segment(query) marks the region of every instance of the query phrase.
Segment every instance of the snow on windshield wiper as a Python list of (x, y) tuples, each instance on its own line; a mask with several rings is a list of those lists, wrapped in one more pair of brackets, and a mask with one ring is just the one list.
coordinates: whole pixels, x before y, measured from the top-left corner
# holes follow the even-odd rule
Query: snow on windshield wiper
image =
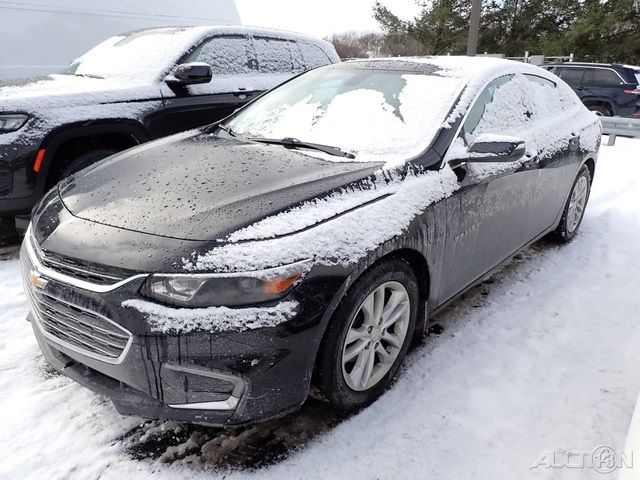
[(334, 156), (338, 156), (353, 159), (357, 157), (352, 153), (344, 151), (337, 147), (300, 141), (299, 139), (286, 137), (281, 139), (273, 139), (257, 137), (247, 137), (246, 140), (269, 144), (283, 145), (286, 148), (306, 148), (321, 151)]
[(217, 127), (225, 132), (229, 135), (233, 137), (237, 137), (237, 136), (230, 127), (227, 126), (222, 124), (218, 124)]
[(104, 77), (97, 75), (91, 74), (87, 74), (75, 73), (74, 76), (84, 77), (98, 79), (104, 79)]

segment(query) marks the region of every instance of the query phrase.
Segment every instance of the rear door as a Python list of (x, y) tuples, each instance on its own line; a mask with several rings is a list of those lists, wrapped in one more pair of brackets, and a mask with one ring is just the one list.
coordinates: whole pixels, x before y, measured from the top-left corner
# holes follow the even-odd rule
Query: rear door
[(208, 39), (196, 48), (182, 63), (191, 62), (204, 62), (211, 66), (213, 78), (208, 84), (193, 85), (171, 89), (165, 85), (165, 106), (164, 111), (150, 122), (150, 128), (154, 136), (158, 137), (212, 123), (227, 116), (257, 95), (262, 91), (254, 80), (258, 66), (251, 40), (247, 35), (220, 35)]
[(567, 83), (577, 94), (581, 99), (589, 92), (585, 92), (585, 88), (583, 85), (583, 78), (584, 78), (586, 69), (581, 67), (557, 67), (554, 71), (554, 73)]

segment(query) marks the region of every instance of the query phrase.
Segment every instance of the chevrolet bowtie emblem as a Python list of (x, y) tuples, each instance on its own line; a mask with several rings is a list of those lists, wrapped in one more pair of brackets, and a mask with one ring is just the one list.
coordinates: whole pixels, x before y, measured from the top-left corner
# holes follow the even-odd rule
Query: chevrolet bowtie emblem
[(44, 279), (39, 273), (34, 270), (31, 270), (29, 274), (29, 278), (30, 282), (33, 286), (38, 288), (40, 289), (44, 289), (48, 283), (48, 280)]

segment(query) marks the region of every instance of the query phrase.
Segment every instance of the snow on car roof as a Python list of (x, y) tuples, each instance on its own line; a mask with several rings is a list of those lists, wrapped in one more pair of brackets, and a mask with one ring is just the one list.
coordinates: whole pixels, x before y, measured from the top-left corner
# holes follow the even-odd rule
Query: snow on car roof
[(229, 26), (197, 26), (193, 27), (161, 27), (139, 30), (116, 35), (106, 40), (72, 62), (68, 72), (78, 75), (97, 76), (122, 81), (138, 83), (150, 83), (158, 80), (189, 51), (192, 46), (207, 37), (218, 34), (235, 35), (254, 35), (280, 37), (311, 41), (324, 47), (330, 53), (332, 48), (327, 42), (304, 35), (264, 28)]
[(418, 73), (427, 73), (449, 78), (453, 80), (459, 80), (459, 91), (462, 95), (444, 124), (445, 128), (453, 123), (467, 108), (481, 89), (492, 80), (501, 75), (521, 73), (526, 73), (546, 78), (553, 82), (558, 84), (558, 77), (544, 69), (533, 65), (515, 61), (492, 57), (442, 56), (425, 56), (423, 57), (388, 57), (384, 58), (351, 60), (343, 63), (343, 65), (362, 65), (366, 68), (399, 69), (405, 69)]

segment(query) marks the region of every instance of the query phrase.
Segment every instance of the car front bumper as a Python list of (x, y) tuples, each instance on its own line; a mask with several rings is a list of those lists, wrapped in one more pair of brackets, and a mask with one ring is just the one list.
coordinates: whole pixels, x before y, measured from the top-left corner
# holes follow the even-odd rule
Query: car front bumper
[[(134, 309), (122, 307), (123, 299), (136, 297), (145, 275), (108, 292), (92, 292), (47, 276), (35, 250), (29, 248), (29, 235), (23, 244), (21, 255), (25, 288), (31, 305), (29, 319), (44, 356), (54, 368), (83, 385), (110, 398), (120, 413), (150, 418), (165, 419), (220, 426), (229, 426), (266, 420), (280, 416), (299, 407), (307, 397), (316, 354), (328, 316), (328, 304), (317, 299), (333, 297), (341, 282), (323, 280), (324, 295), (317, 291), (295, 291), (300, 307), (295, 315), (280, 325), (252, 330), (219, 332), (195, 331), (178, 334), (157, 334), (151, 330), (144, 315)], [(115, 344), (116, 353), (112, 353), (108, 343)], [(95, 344), (96, 338), (107, 339), (102, 343)]]

